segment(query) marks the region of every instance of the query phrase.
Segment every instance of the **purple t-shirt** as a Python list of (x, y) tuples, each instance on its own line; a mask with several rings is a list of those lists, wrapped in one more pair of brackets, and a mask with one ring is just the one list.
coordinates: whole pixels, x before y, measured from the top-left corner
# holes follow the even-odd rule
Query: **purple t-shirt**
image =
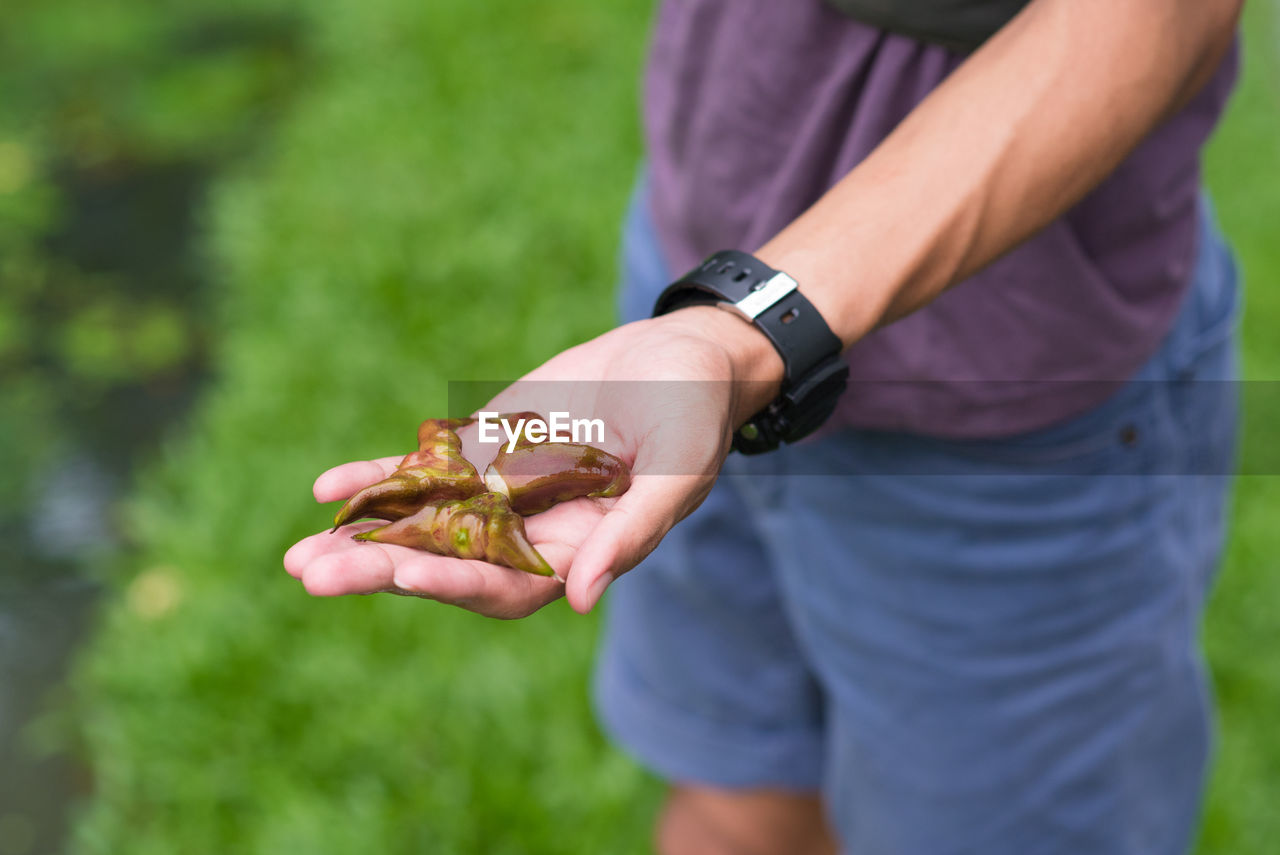
[[(1045, 426), (1101, 403), (1110, 382), (1127, 379), (1154, 352), (1171, 325), (1187, 288), (1197, 247), (1200, 188), (1199, 151), (1219, 117), (1236, 77), (1235, 49), (1211, 82), (1185, 109), (1156, 129), (1104, 183), (1047, 229), (914, 314), (868, 335), (847, 352), (852, 382), (835, 418), (838, 424), (956, 437), (998, 436)], [(778, 232), (869, 153), (919, 101), (965, 59), (963, 55), (847, 19), (816, 0), (663, 0), (655, 26), (646, 77), (645, 119), (653, 215), (668, 264), (680, 273), (720, 248), (754, 249)]]

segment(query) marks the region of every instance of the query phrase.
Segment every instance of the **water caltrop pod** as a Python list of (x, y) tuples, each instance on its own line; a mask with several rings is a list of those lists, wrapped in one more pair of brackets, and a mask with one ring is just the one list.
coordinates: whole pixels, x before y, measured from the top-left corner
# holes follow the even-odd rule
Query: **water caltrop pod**
[(499, 453), (485, 472), (484, 479), (487, 489), (508, 496), (512, 508), (521, 515), (530, 515), (542, 512), (561, 502), (581, 497), (612, 497), (620, 495), (630, 487), (630, 474), (627, 466), (620, 458), (593, 446), (576, 443), (543, 443), (521, 446), (512, 451)]
[(354, 539), (416, 548), (447, 556), (484, 561), (539, 575), (553, 576), (552, 569), (529, 541), (522, 518), (511, 507), (506, 497), (497, 493), (487, 492), (467, 499), (437, 502), (426, 505), (415, 513), (383, 527), (355, 535)]
[(463, 456), (461, 440), (451, 428), (441, 428), (421, 439), (419, 451), (408, 454), (391, 476), (358, 492), (345, 503), (335, 516), (334, 530), (349, 522), (368, 517), (389, 520), (397, 520), (413, 514), (429, 502), (469, 498), (485, 491), (486, 487), (472, 464)]
[(444, 431), (455, 432), (459, 429), (475, 422), (475, 418), (468, 417), (466, 418), (451, 418), (445, 419), (435, 418), (423, 420), (418, 429), (418, 441), (420, 450), (434, 441), (436, 435)]

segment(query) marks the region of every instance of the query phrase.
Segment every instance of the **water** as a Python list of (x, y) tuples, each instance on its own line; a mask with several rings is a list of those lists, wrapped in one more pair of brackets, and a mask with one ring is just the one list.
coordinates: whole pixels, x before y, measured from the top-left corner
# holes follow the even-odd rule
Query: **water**
[[(65, 681), (78, 647), (89, 635), (103, 580), (119, 557), (118, 502), (127, 491), (134, 471), (188, 408), (204, 377), (203, 282), (192, 248), (193, 217), (201, 201), (207, 173), (193, 165), (118, 163), (91, 171), (60, 170), (57, 177), (68, 211), (58, 229), (46, 238), (41, 287), (28, 293), (23, 320), (37, 331), (21, 365), (0, 378), (13, 389), (24, 382), (30, 393), (5, 398), (16, 412), (5, 413), (8, 470), (0, 492), (0, 572), (0, 855), (43, 855), (61, 849), (71, 808), (93, 788), (93, 774), (75, 749), (74, 709)], [(150, 334), (149, 352), (138, 342)]]
[[(200, 0), (163, 9), (116, 3), (102, 17), (104, 33), (88, 36), (78, 3), (20, 4), (0, 21), (0, 41), (29, 47), (28, 29), (65, 51), (15, 50), (0, 56), (0, 86), (18, 94), (0, 108), (0, 192), (43, 191), (23, 198), (52, 199), (56, 220), (38, 233), (42, 204), (7, 208), (30, 216), (0, 223), (0, 855), (46, 855), (60, 850), (75, 801), (93, 791), (93, 772), (75, 749), (79, 710), (66, 682), (79, 646), (92, 636), (94, 616), (108, 577), (124, 565), (118, 509), (140, 465), (178, 428), (206, 376), (209, 306), (203, 259), (195, 240), (206, 188), (217, 170), (257, 146), (307, 77), (303, 22), (284, 4), (249, 6)], [(39, 131), (13, 136), (5, 121)]]
[(67, 746), (67, 724), (58, 714), (66, 705), (61, 684), (73, 652), (84, 637), (97, 593), (95, 585), (78, 577), (70, 567), (46, 564), (35, 568), (48, 573), (47, 578), (16, 586), (8, 583), (0, 595), (0, 735), (0, 854), (18, 855), (57, 852), (66, 825), (68, 808), (74, 799), (89, 793), (91, 773)]

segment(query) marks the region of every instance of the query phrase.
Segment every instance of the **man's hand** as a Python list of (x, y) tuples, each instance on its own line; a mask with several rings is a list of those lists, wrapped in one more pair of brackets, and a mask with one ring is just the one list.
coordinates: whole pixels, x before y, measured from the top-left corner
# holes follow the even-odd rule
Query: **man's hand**
[[(501, 393), (486, 410), (548, 412), (546, 394), (554, 395), (553, 407), (579, 417), (600, 418), (609, 429), (603, 446), (631, 466), (632, 484), (628, 492), (615, 499), (575, 499), (526, 520), (530, 539), (564, 582), (478, 561), (449, 558), (399, 546), (351, 541), (350, 535), (382, 524), (365, 522), (310, 536), (292, 547), (284, 557), (285, 568), (315, 596), (388, 592), (436, 599), (496, 618), (524, 617), (564, 594), (577, 612), (588, 613), (613, 579), (636, 566), (674, 525), (692, 511), (707, 495), (727, 454), (732, 431), (777, 394), (783, 363), (763, 335), (746, 323), (714, 308), (697, 306), (660, 318), (628, 324), (558, 355)], [(323, 473), (313, 485), (317, 502), (339, 501), (392, 473), (400, 457), (347, 463)], [(461, 433), (469, 456), (482, 472), (486, 463), (472, 427)]]

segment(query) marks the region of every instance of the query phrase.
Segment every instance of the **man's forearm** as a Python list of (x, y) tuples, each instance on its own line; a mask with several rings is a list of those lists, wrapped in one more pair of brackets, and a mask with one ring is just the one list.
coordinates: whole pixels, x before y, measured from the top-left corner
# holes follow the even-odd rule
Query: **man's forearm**
[(1241, 0), (1036, 0), (951, 75), (866, 159), (813, 206), (757, 252), (764, 261), (793, 275), (847, 346), (875, 328), (921, 308), (949, 286), (974, 273), (1050, 223), (1104, 179), (1153, 127), (1187, 101), (1209, 78), (1233, 38)]

